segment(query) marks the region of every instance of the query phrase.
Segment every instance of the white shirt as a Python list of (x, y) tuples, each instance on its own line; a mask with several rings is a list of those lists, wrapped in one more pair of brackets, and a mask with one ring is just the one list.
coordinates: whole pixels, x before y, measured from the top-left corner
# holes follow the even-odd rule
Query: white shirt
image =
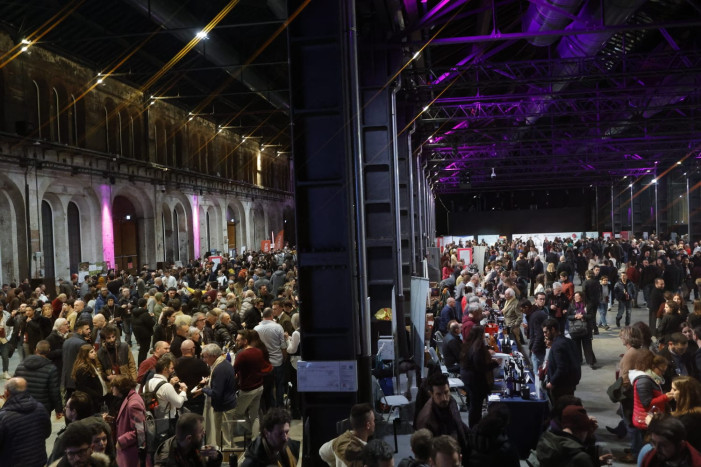
[[(158, 390), (156, 394), (159, 405), (156, 407), (154, 415), (156, 419), (169, 418), (174, 418), (177, 413), (177, 409), (181, 408), (183, 404), (187, 399), (186, 391), (177, 392), (171, 383), (169, 383), (166, 377), (161, 374), (156, 374), (147, 382), (146, 391), (153, 391), (160, 382), (167, 381)], [(169, 414), (167, 410), (169, 408)]]
[(287, 342), (284, 336), (284, 331), (281, 325), (272, 320), (263, 319), (254, 329), (259, 335), (260, 339), (266, 346), (268, 350), (270, 363), (274, 367), (280, 367), (283, 363), (283, 357), (282, 350), (287, 349)]

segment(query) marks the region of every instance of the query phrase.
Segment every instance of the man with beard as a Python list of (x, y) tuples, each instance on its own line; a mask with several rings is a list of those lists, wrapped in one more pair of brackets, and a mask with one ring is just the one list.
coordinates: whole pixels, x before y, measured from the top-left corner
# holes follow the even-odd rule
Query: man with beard
[(426, 428), (431, 431), (434, 436), (447, 435), (454, 437), (458, 442), (464, 451), (468, 446), (467, 441), (468, 428), (462, 421), (457, 403), (451, 395), (450, 388), (447, 376), (439, 373), (430, 377), (428, 382), (430, 389), (431, 397), (422, 408), (416, 420), (416, 429)]
[(270, 362), (266, 360), (262, 350), (250, 344), (251, 330), (239, 330), (236, 336), (236, 357), (234, 361), (234, 369), (239, 388), (239, 393), (236, 407), (233, 415), (234, 419), (247, 420), (249, 427), (254, 434), (257, 430), (255, 424), (258, 419), (258, 415), (263, 389), (263, 376), (273, 371)]
[(118, 340), (118, 331), (115, 325), (106, 325), (101, 334), (102, 344), (97, 353), (97, 357), (101, 365), (103, 373), (103, 377), (105, 381), (111, 381), (116, 375), (125, 375), (130, 376), (132, 380), (136, 381), (137, 375), (137, 370), (133, 356), (127, 344)]

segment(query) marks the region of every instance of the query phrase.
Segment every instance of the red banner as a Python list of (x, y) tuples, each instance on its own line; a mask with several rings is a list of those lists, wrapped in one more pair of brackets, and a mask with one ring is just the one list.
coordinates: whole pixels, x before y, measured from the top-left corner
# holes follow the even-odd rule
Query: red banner
[(284, 236), (284, 230), (280, 230), (275, 237), (275, 246), (274, 246), (276, 250), (280, 250), (283, 248)]
[(261, 242), (261, 251), (264, 253), (269, 253), (270, 251), (271, 245), (271, 241), (269, 240), (264, 240), (262, 241)]

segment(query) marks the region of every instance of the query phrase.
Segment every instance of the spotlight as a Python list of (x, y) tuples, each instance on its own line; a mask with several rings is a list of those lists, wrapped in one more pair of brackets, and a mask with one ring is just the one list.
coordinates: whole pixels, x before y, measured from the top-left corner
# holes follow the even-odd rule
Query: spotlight
[(492, 178), (496, 178), (495, 168), (492, 168), (491, 177)]

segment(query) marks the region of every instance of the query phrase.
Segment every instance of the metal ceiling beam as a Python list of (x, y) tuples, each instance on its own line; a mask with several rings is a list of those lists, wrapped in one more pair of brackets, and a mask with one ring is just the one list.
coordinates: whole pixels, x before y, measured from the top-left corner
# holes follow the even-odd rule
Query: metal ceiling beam
[[(428, 43), (428, 47), (434, 47), (450, 45), (459, 45), (490, 42), (510, 41), (543, 37), (556, 36), (560, 37), (602, 33), (607, 32), (616, 33), (630, 31), (647, 31), (651, 30), (683, 28), (696, 28), (701, 26), (701, 19), (693, 19), (687, 21), (667, 22), (644, 24), (629, 24), (610, 26), (573, 29), (564, 29), (549, 31), (540, 31), (509, 33), (494, 32), (486, 35), (460, 36), (444, 38), (437, 38)], [(412, 46), (420, 47), (426, 44), (422, 43), (413, 43)]]

